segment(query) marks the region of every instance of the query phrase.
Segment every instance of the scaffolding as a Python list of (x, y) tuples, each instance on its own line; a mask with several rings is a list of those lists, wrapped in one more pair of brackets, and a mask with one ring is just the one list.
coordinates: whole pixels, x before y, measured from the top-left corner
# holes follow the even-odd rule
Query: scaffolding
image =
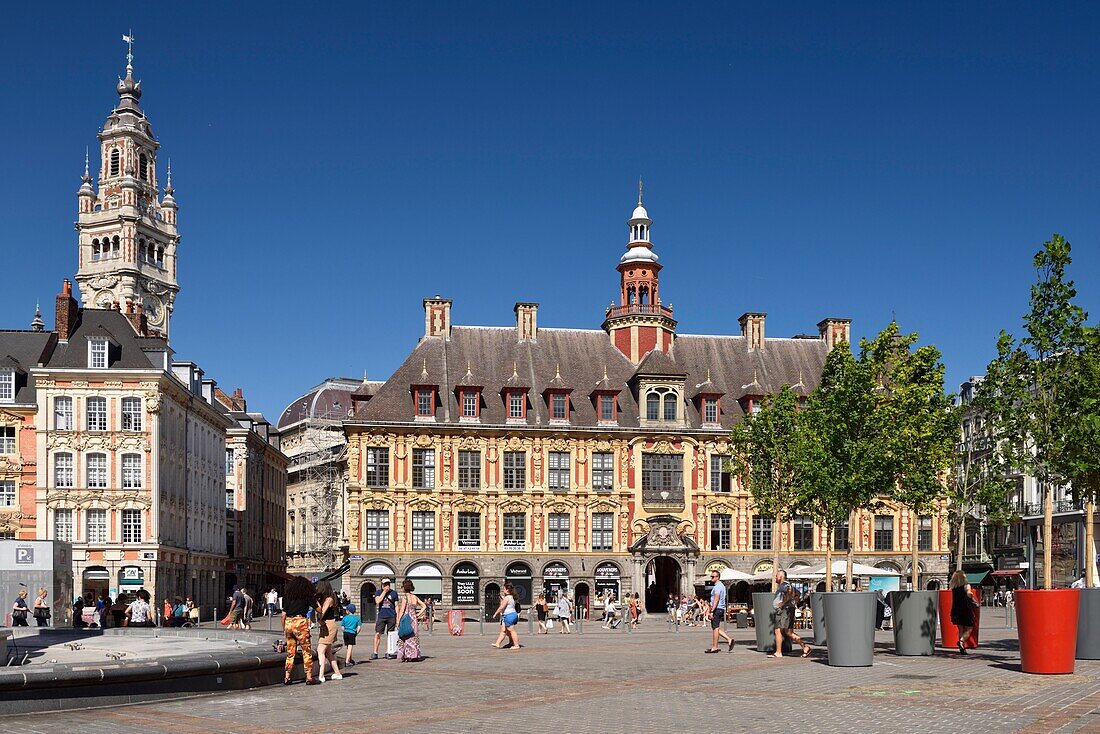
[(292, 459), (290, 470), (297, 475), (297, 481), (303, 488), (298, 509), (302, 514), (306, 533), (294, 550), (318, 570), (333, 570), (343, 562), (341, 547), (344, 543), (343, 520), (343, 464), (346, 459), (346, 444), (342, 424), (344, 412), (336, 407), (325, 408), (319, 407), (304, 427), (299, 450)]

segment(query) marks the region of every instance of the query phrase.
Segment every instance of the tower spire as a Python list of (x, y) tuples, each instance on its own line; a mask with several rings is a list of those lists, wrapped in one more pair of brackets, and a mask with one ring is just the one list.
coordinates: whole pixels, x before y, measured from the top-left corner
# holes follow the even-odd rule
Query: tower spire
[(171, 159), (169, 158), (167, 162), (166, 179), (166, 189), (165, 187), (166, 194), (171, 195), (174, 191), (172, 184), (171, 177)]
[(36, 301), (36, 307), (34, 317), (31, 323), (32, 331), (41, 332), (44, 330), (44, 322), (41, 315), (40, 307), (40, 303)]
[(86, 145), (85, 158), (85, 164), (83, 177), (82, 181), (90, 183), (91, 182), (89, 167), (89, 149)]
[(122, 35), (122, 40), (127, 43), (128, 49), (126, 57), (127, 61), (126, 70), (128, 78), (132, 76), (133, 69), (132, 64), (133, 59), (132, 48), (135, 38), (132, 33), (132, 28), (128, 33)]
[(643, 198), (643, 181), (641, 176), (639, 177), (638, 192), (638, 197), (637, 206), (642, 206)]

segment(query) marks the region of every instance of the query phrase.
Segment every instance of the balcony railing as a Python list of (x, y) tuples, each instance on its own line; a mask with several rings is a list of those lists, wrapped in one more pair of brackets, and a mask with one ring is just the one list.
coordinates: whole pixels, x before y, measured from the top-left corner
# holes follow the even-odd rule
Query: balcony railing
[(611, 318), (629, 315), (652, 315), (665, 316), (672, 319), (672, 309), (659, 304), (632, 304), (623, 306), (613, 306), (607, 309), (606, 314), (606, 318)]
[(643, 488), (643, 505), (648, 508), (677, 509), (683, 509), (685, 505), (684, 498), (684, 491), (682, 486), (679, 487), (658, 489), (654, 488)]
[[(1081, 510), (1083, 507), (1082, 502), (1070, 499), (1053, 502), (1053, 514), (1070, 513)], [(1038, 516), (1044, 514), (1044, 502), (1037, 503), (1024, 503), (1021, 514), (1025, 516)]]

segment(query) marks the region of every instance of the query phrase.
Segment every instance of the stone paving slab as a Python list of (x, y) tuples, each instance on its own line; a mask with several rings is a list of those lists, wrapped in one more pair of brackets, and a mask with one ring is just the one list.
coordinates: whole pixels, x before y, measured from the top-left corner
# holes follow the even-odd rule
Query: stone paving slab
[[(965, 657), (944, 651), (931, 658), (902, 658), (889, 653), (890, 633), (881, 633), (873, 668), (831, 668), (822, 649), (810, 659), (771, 660), (754, 650), (753, 630), (734, 630), (738, 645), (734, 653), (703, 655), (710, 636), (702, 628), (669, 633), (663, 624), (651, 624), (632, 634), (586, 626), (585, 634), (533, 636), (521, 630), (524, 649), (499, 651), (488, 646), (493, 637), (470, 634), (455, 639), (442, 633), (421, 638), (427, 661), (411, 665), (383, 660), (353, 667), (343, 680), (316, 686), (275, 687), (155, 704), (0, 719), (3, 729), (29, 734), (105, 727), (113, 732), (177, 731), (258, 734), (307, 730), (316, 734), (413, 728), (449, 732), (524, 731), (581, 732), (632, 729), (713, 732), (715, 716), (723, 717), (725, 731), (870, 732), (1100, 732), (1100, 661), (1079, 661), (1072, 676), (1036, 676), (1021, 674), (1013, 630), (983, 630), (983, 648)], [(365, 661), (370, 646), (359, 645), (357, 657)]]

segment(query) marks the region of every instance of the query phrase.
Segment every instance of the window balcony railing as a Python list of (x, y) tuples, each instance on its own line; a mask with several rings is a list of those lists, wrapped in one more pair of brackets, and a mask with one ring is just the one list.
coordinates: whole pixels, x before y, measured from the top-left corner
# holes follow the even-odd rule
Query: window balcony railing
[[(1083, 509), (1082, 502), (1070, 499), (1055, 501), (1053, 504), (1053, 514), (1070, 513)], [(1043, 501), (1036, 503), (1023, 503), (1021, 515), (1025, 516), (1041, 516), (1045, 513)]]
[(621, 316), (641, 314), (642, 315), (652, 315), (665, 316), (672, 319), (672, 309), (659, 304), (640, 304), (636, 303), (623, 306), (613, 306), (607, 309), (606, 314), (606, 318), (613, 318)]
[(682, 487), (655, 489), (657, 488), (643, 488), (643, 505), (648, 508), (674, 509), (681, 510), (685, 507), (683, 486)]

